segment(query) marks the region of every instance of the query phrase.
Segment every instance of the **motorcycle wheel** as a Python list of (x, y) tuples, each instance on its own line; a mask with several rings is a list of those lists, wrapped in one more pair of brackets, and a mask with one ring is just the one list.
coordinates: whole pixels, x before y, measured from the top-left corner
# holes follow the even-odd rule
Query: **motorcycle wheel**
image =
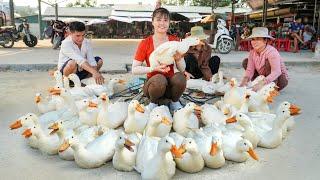
[(14, 38), (9, 34), (4, 34), (3, 36), (5, 43), (1, 45), (5, 48), (12, 48), (14, 44)]
[(28, 47), (32, 47), (36, 46), (38, 41), (36, 36), (35, 36), (31, 34), (30, 33), (30, 37), (31, 41), (29, 41), (27, 40), (27, 36), (24, 36), (23, 41)]
[(61, 44), (61, 37), (59, 36), (55, 36), (53, 40), (53, 47), (52, 45), (53, 49), (55, 49), (59, 48), (59, 47)]
[(231, 51), (232, 47), (232, 41), (228, 39), (222, 38), (224, 39), (220, 39), (217, 44), (217, 51), (222, 54), (227, 54)]

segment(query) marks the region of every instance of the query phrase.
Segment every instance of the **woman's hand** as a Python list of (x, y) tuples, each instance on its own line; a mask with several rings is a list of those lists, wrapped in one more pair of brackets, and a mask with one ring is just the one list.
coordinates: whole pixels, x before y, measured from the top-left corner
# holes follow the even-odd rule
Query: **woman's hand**
[(177, 62), (181, 60), (184, 56), (184, 54), (182, 54), (177, 51), (176, 52), (173, 57), (175, 58), (173, 59)]
[(248, 77), (244, 77), (242, 80), (241, 84), (240, 82), (240, 87), (247, 86), (248, 82), (249, 82), (249, 78)]
[(252, 90), (256, 92), (257, 91), (261, 89), (265, 84), (265, 82), (264, 81), (260, 81), (255, 85), (253, 86)]
[(170, 67), (164, 64), (163, 64), (161, 65), (160, 65), (154, 68), (153, 71), (164, 73), (166, 73), (170, 71)]
[(191, 79), (189, 78), (194, 78), (194, 76), (190, 73), (186, 71), (184, 71), (184, 74), (187, 80)]

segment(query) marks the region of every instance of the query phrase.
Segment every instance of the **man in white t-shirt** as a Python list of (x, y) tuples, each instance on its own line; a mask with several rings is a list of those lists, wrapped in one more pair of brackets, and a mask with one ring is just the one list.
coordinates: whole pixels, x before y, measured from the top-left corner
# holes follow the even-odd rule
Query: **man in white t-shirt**
[(63, 75), (67, 76), (73, 72), (79, 76), (80, 80), (92, 76), (95, 80), (97, 84), (104, 84), (104, 79), (99, 70), (102, 67), (103, 61), (100, 57), (94, 57), (93, 54), (91, 44), (89, 40), (84, 38), (85, 34), (85, 24), (81, 22), (76, 21), (69, 24), (70, 34), (61, 44), (61, 49), (59, 55), (58, 68)]

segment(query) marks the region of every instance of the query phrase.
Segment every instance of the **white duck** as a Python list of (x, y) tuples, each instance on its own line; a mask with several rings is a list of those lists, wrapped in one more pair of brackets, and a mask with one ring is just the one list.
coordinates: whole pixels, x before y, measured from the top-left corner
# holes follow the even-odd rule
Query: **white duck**
[[(36, 124), (38, 124), (38, 118), (34, 119), (33, 116), (37, 116), (36, 115), (32, 113), (28, 113), (28, 114), (22, 116), (18, 118), (15, 122), (10, 125), (10, 129), (12, 130), (17, 129), (22, 127), (26, 128), (30, 128), (34, 126)], [(35, 135), (31, 135), (28, 139), (28, 145), (32, 148), (38, 149), (38, 140)], [(37, 121), (34, 121), (35, 120)]]
[(99, 111), (98, 108), (98, 104), (94, 102), (91, 100), (87, 99), (83, 99), (79, 105), (81, 105), (79, 109), (79, 119), (82, 124), (87, 124), (85, 125), (93, 126), (97, 125), (97, 119)]
[(150, 118), (148, 122), (145, 130), (147, 136), (162, 137), (163, 137), (169, 134), (172, 127), (173, 119), (167, 106), (158, 106), (152, 110), (150, 114)]
[(75, 136), (71, 136), (71, 137), (66, 139), (62, 145), (60, 147), (59, 152), (63, 152), (65, 150), (70, 146), (74, 151), (74, 155), (75, 161), (78, 166), (82, 168), (96, 168), (101, 166), (106, 162), (112, 159), (113, 156), (115, 151), (115, 143), (119, 136), (119, 130), (114, 130), (110, 129), (110, 130), (106, 132), (85, 146), (81, 144), (79, 139)]
[(46, 135), (42, 129), (41, 130), (40, 125), (34, 125), (34, 126), (25, 130), (25, 131), (21, 134), (25, 136), (25, 138), (29, 138), (31, 135), (35, 135), (38, 140), (38, 147), (41, 152), (50, 155), (55, 155), (58, 153), (59, 145), (59, 139), (57, 135)]
[(279, 105), (279, 109), (283, 108), (284, 110), (285, 108), (289, 109), (292, 116), (291, 117), (286, 120), (283, 126), (283, 136), (285, 137), (287, 133), (287, 131), (288, 131), (292, 130), (295, 124), (294, 118), (293, 116), (298, 115), (299, 115), (301, 110), (297, 105), (290, 103), (286, 101), (284, 102), (283, 102)]
[(204, 168), (204, 161), (196, 143), (192, 138), (185, 138), (182, 143), (182, 144), (179, 149), (182, 153), (182, 154), (181, 158), (175, 158), (175, 162), (176, 162), (178, 168), (183, 171), (190, 173), (194, 173), (199, 172)]
[(258, 143), (260, 140), (260, 138), (257, 133), (253, 125), (251, 120), (246, 114), (242, 113), (237, 113), (235, 117), (236, 121), (244, 128), (244, 131), (242, 133), (242, 137), (250, 141), (254, 149), (257, 147)]
[(213, 123), (221, 124), (224, 125), (226, 124), (226, 120), (227, 118), (222, 111), (218, 110), (214, 105), (205, 104), (201, 106), (202, 110), (201, 117), (201, 121), (202, 119), (203, 124), (207, 125)]
[(71, 94), (75, 100), (79, 100), (90, 97), (94, 97), (95, 95), (93, 91), (91, 89), (84, 87), (81, 86), (81, 82), (79, 78), (76, 74), (70, 74), (68, 77), (70, 80), (74, 82), (74, 87), (69, 90)]
[[(271, 130), (273, 126), (274, 122), (277, 118), (277, 116), (276, 114), (272, 114), (259, 112), (251, 112), (247, 114), (249, 115), (249, 116), (256, 127), (256, 128), (260, 128), (264, 130)], [(281, 110), (289, 110), (290, 112), (290, 117), (284, 121), (284, 123), (282, 127), (282, 132), (284, 138), (287, 134), (288, 126), (292, 125), (292, 120), (294, 124), (293, 116), (300, 114), (300, 110), (302, 110), (297, 106), (286, 101), (284, 101), (278, 106), (277, 111), (277, 112), (281, 112)]]
[(136, 160), (137, 148), (138, 146), (130, 140), (129, 136), (122, 132), (119, 137), (116, 143), (116, 147), (114, 157), (113, 155), (112, 163), (114, 168), (120, 171), (132, 171), (135, 165)]
[(273, 96), (269, 93), (271, 92), (264, 91), (262, 92), (252, 92), (250, 93), (249, 104), (249, 111), (252, 112), (261, 112), (270, 113), (270, 109), (268, 104), (273, 102)]
[(199, 44), (203, 44), (200, 40), (199, 38), (193, 37), (188, 37), (190, 38), (186, 38), (179, 42), (180, 41), (170, 41), (163, 43), (159, 46), (151, 53), (149, 58), (150, 60), (150, 67), (153, 68), (157, 67), (161, 64), (170, 65), (174, 63), (174, 55), (178, 52), (181, 54), (185, 54), (188, 50), (190, 46), (193, 46)]
[[(161, 138), (157, 146), (157, 148), (156, 152), (154, 152), (152, 157), (147, 161), (146, 162), (142, 171), (141, 174), (142, 179), (146, 179), (163, 180), (171, 179), (174, 176), (175, 172), (175, 167), (176, 165), (171, 154), (172, 153), (176, 158), (181, 157), (181, 154), (176, 147), (174, 142), (173, 139), (168, 136)], [(171, 153), (167, 153), (171, 151)]]
[(194, 138), (194, 139), (197, 144), (205, 163), (205, 166), (209, 168), (213, 168), (215, 169), (224, 166), (225, 162), (224, 153), (223, 155), (222, 146), (222, 142), (221, 135), (215, 134), (211, 136), (210, 136), (206, 134), (200, 130), (196, 130), (198, 131), (193, 132), (190, 137)]
[[(67, 129), (66, 127), (68, 127), (70, 122), (68, 121), (64, 121), (60, 120), (52, 124), (49, 128), (49, 129), (53, 130), (49, 133), (51, 134), (55, 134), (56, 132), (60, 140), (59, 144), (62, 144), (63, 142), (66, 138), (70, 138), (72, 136), (77, 136), (82, 144), (85, 145), (94, 140), (99, 134), (99, 128), (97, 127), (92, 127), (84, 129), (82, 132), (77, 132), (71, 129)], [(65, 150), (66, 151), (60, 152), (58, 153), (60, 158), (64, 160), (68, 160), (69, 161), (74, 160), (74, 152), (72, 148), (70, 147)]]
[(56, 83), (54, 87), (62, 87), (60, 88), (64, 87), (63, 84), (63, 77), (62, 73), (58, 70), (57, 70), (53, 72), (49, 72), (49, 75), (54, 77), (56, 81)]
[(56, 110), (56, 104), (54, 100), (46, 101), (41, 97), (41, 93), (36, 93), (35, 100), (35, 102), (40, 113), (43, 113), (41, 114), (48, 112)]
[(199, 121), (195, 114), (194, 115), (194, 110), (202, 111), (200, 106), (197, 106), (195, 103), (189, 102), (185, 107), (178, 110), (174, 113), (173, 118), (173, 129), (178, 133), (184, 136), (186, 136), (190, 130), (195, 129), (199, 129)]
[(124, 128), (126, 133), (133, 133), (137, 132), (141, 134), (142, 134), (148, 122), (149, 116), (149, 112), (145, 111), (145, 108), (136, 100), (132, 100), (129, 104), (127, 112), (128, 114), (126, 119), (124, 122)]
[(279, 146), (282, 142), (283, 136), (282, 130), (283, 132), (283, 126), (285, 122), (291, 115), (290, 110), (286, 109), (280, 110), (282, 109), (278, 110), (277, 111), (276, 118), (273, 122), (273, 124), (272, 129), (268, 130), (257, 128), (255, 129), (257, 133), (260, 138), (260, 140), (258, 144), (258, 146), (266, 148), (275, 148)]
[(99, 98), (103, 101), (101, 102), (100, 106), (101, 106), (97, 119), (97, 124), (102, 126), (104, 127), (111, 128), (113, 129), (118, 127), (121, 126), (127, 117), (128, 109), (128, 104), (125, 102), (120, 102), (110, 103), (109, 97), (108, 97), (106, 93), (102, 93)]
[(244, 162), (251, 156), (253, 159), (258, 160), (258, 158), (256, 154), (253, 149), (252, 145), (249, 140), (244, 139), (240, 136), (236, 135), (232, 133), (227, 133), (223, 135), (222, 139), (223, 145), (222, 144), (223, 150), (223, 154), (224, 152), (225, 159), (232, 161), (239, 162)]
[(229, 104), (234, 106), (238, 109), (240, 109), (243, 99), (246, 90), (245, 87), (238, 87), (238, 84), (236, 79), (234, 78), (232, 78), (229, 83), (231, 87), (231, 89), (225, 93), (224, 98), (224, 102), (225, 104)]
[(124, 85), (126, 81), (118, 78), (112, 78), (108, 83), (107, 85), (103, 84), (104, 85), (100, 85), (95, 83), (91, 84), (87, 84), (86, 87), (87, 88), (93, 91), (96, 96), (98, 96), (102, 94), (103, 93), (107, 93), (109, 96), (114, 94), (116, 89), (115, 89), (117, 84), (121, 84)]

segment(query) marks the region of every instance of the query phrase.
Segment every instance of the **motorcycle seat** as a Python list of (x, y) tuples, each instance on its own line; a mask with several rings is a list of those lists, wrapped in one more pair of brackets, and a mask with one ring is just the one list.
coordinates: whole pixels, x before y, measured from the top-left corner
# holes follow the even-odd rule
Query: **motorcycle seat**
[(0, 28), (1, 30), (10, 29), (14, 29), (16, 27), (12, 26), (1, 26)]

